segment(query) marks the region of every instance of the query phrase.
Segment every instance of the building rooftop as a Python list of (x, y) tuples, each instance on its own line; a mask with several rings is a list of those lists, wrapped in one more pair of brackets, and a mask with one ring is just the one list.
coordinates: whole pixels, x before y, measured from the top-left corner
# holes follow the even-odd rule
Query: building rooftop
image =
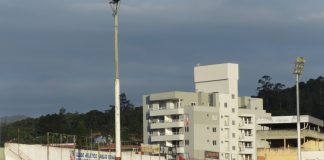
[[(271, 117), (261, 118), (257, 120), (257, 124), (262, 125), (268, 125), (285, 124), (290, 124), (297, 123), (297, 116), (273, 116)], [(309, 115), (301, 115), (300, 118), (300, 122), (303, 123), (308, 123), (316, 125), (322, 127), (324, 127), (324, 121), (320, 119), (313, 117)]]

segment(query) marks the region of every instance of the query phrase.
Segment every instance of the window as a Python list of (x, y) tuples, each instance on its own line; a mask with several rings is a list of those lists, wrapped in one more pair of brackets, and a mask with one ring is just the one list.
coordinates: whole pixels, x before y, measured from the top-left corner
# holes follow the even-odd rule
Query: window
[(232, 133), (232, 138), (235, 138), (235, 133)]
[(207, 117), (209, 117), (209, 114), (207, 114)]
[(232, 113), (235, 113), (235, 108), (232, 108)]
[(209, 140), (207, 140), (207, 143), (209, 143)]
[(232, 124), (233, 125), (235, 125), (235, 121), (233, 119)]
[(225, 102), (224, 105), (225, 108), (227, 108), (227, 102)]
[(216, 128), (213, 128), (212, 131), (215, 132), (217, 131)]
[(185, 145), (188, 146), (189, 146), (189, 140), (185, 140)]
[(195, 106), (196, 104), (197, 103), (193, 102), (192, 101), (191, 106)]
[(232, 146), (232, 150), (235, 150), (235, 146)]
[(214, 101), (213, 94), (210, 94), (209, 97), (209, 106), (214, 106)]
[(213, 140), (212, 144), (213, 142), (213, 145), (217, 145), (217, 144), (216, 140)]
[(185, 132), (189, 132), (189, 127), (185, 127)]
[(232, 94), (232, 99), (235, 99), (235, 94)]
[(209, 130), (209, 127), (207, 127), (207, 130)]

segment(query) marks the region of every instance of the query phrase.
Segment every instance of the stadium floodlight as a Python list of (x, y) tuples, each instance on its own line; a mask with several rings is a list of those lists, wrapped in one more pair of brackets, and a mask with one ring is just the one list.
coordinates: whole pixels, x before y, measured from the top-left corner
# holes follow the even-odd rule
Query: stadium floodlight
[(303, 57), (297, 57), (295, 63), (294, 72), (293, 73), (297, 75), (301, 75), (303, 73), (304, 69), (304, 65), (306, 61), (305, 60)]
[(115, 140), (116, 146), (115, 144), (116, 150), (115, 149), (116, 152), (115, 159), (117, 160), (121, 160), (121, 149), (120, 130), (120, 88), (119, 69), (119, 57), (118, 34), (118, 29), (119, 25), (118, 20), (118, 16), (120, 4), (120, 0), (111, 0), (109, 3), (111, 7), (113, 12), (114, 22), (114, 42), (115, 40), (114, 46), (115, 54), (114, 52), (115, 59), (114, 57), (115, 71)]
[(297, 57), (295, 63), (294, 72), (292, 73), (296, 75), (296, 101), (297, 119), (297, 143), (298, 153), (297, 151), (298, 160), (301, 160), (301, 138), (300, 121), (300, 111), (299, 88), (299, 78), (302, 73), (303, 73), (304, 69), (304, 65), (306, 61), (305, 60), (303, 57)]

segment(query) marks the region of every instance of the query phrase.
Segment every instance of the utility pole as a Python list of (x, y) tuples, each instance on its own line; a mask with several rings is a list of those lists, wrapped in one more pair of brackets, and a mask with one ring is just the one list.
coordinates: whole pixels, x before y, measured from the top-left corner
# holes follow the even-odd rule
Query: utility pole
[(296, 101), (297, 119), (297, 135), (298, 153), (298, 160), (301, 160), (301, 142), (300, 119), (300, 102), (299, 97), (300, 99), (299, 92), (299, 79), (302, 74), (304, 70), (304, 65), (306, 61), (305, 60), (303, 57), (297, 57), (295, 63), (295, 65), (293, 74), (297, 75), (296, 76)]
[(117, 160), (121, 160), (121, 149), (120, 130), (120, 92), (119, 73), (119, 63), (118, 38), (118, 27), (119, 25), (118, 20), (118, 16), (120, 4), (120, 0), (111, 0), (109, 4), (110, 4), (111, 7), (113, 12), (114, 22), (114, 39), (115, 41), (114, 46), (115, 52), (114, 56), (115, 68), (115, 132), (116, 154), (115, 159)]
[(49, 160), (49, 148), (50, 142), (49, 137), (50, 133), (48, 131), (46, 135), (48, 136), (46, 136), (47, 140), (47, 160)]

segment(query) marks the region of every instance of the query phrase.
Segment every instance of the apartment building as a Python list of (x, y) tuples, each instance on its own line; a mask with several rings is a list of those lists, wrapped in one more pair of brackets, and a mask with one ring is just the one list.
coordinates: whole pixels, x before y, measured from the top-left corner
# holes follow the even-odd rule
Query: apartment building
[[(232, 160), (256, 160), (256, 117), (254, 112), (264, 113), (262, 105), (262, 100), (249, 97), (238, 97), (238, 91), (239, 69), (238, 64), (227, 63), (219, 64), (194, 67), (194, 74), (195, 92), (181, 92), (177, 91), (158, 93), (154, 93), (143, 96), (143, 131), (144, 143), (149, 144), (159, 144), (161, 147), (161, 152), (166, 154), (168, 159), (174, 159), (177, 157), (182, 157), (186, 159), (209, 159)], [(253, 110), (253, 112), (248, 112), (248, 110)]]

